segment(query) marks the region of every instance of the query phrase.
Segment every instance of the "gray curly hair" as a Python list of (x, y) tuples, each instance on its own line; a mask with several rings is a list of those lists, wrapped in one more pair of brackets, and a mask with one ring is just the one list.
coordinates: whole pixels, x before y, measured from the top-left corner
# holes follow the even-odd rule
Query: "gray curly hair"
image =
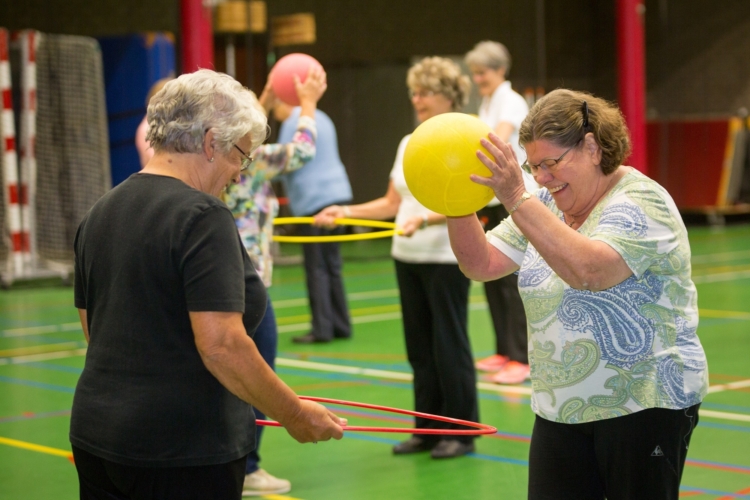
[(459, 111), (468, 102), (471, 83), (469, 77), (462, 74), (459, 66), (450, 59), (439, 57), (426, 57), (411, 67), (407, 75), (407, 86), (412, 90), (425, 89), (441, 94), (451, 101), (453, 111)]
[(216, 149), (225, 155), (239, 139), (249, 134), (253, 150), (264, 141), (268, 134), (267, 119), (254, 93), (228, 75), (205, 69), (201, 69), (193, 73), (185, 74), (169, 82), (150, 99), (147, 112), (149, 128), (146, 138), (155, 152), (198, 153), (202, 150), (205, 133), (212, 129), (216, 140)]

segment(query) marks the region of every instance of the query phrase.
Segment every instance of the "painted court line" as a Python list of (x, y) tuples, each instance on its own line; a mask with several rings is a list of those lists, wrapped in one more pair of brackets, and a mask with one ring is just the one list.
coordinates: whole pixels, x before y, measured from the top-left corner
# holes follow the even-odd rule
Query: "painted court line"
[[(711, 393), (722, 392), (728, 390), (750, 387), (750, 379), (748, 380), (737, 381), (732, 383), (722, 384), (716, 385), (709, 387), (708, 392)], [(703, 411), (700, 412), (703, 413)]]
[(69, 459), (72, 458), (72, 452), (60, 449), (40, 445), (3, 437), (0, 437), (0, 443), (9, 446), (52, 455), (64, 457)]

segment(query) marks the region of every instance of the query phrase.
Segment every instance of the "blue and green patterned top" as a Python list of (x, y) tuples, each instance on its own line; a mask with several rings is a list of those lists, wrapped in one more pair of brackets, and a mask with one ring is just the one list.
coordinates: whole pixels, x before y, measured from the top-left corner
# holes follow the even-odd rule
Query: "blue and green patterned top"
[[(616, 417), (650, 408), (682, 409), (700, 402), (708, 390), (708, 372), (705, 353), (697, 335), (698, 319), (697, 292), (691, 277), (691, 255), (686, 229), (671, 197), (659, 184), (633, 169), (599, 203), (578, 231), (589, 238), (606, 242), (621, 255), (634, 274), (619, 284), (600, 292), (572, 289), (554, 272), (509, 217), (487, 234), (488, 241), (520, 265), (519, 288), (527, 314), (532, 388), (532, 410), (545, 419), (567, 423), (580, 423)], [(534, 195), (562, 220), (563, 216), (547, 189), (543, 187)]]
[(269, 181), (278, 175), (300, 169), (315, 156), (317, 131), (314, 119), (302, 115), (298, 121), (297, 129), (290, 143), (284, 144), (263, 144), (253, 154), (255, 160), (247, 172), (242, 174), (240, 182), (227, 188), (222, 198), (233, 213), (243, 243), (258, 273), (267, 287), (271, 286), (272, 268), (271, 244), (273, 235), (273, 221), (278, 213), (278, 200)]

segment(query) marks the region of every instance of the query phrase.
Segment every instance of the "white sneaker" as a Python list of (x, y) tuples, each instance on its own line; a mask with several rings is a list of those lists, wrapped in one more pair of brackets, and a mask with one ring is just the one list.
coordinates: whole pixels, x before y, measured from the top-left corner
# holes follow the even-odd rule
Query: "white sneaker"
[(242, 496), (260, 496), (270, 494), (282, 494), (291, 491), (291, 484), (288, 480), (277, 478), (262, 469), (258, 470), (245, 476)]

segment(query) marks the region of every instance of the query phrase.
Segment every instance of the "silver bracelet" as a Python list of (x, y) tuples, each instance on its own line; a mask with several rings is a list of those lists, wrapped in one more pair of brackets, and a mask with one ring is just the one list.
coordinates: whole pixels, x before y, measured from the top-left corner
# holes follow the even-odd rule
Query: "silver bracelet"
[(423, 214), (423, 221), (421, 225), (420, 224), (420, 229), (426, 229), (424, 228), (428, 227), (428, 214)]
[(511, 215), (518, 209), (523, 202), (529, 199), (533, 196), (532, 194), (528, 192), (524, 192), (516, 203), (508, 210), (508, 214)]
[(348, 205), (343, 205), (345, 206), (342, 206), (344, 218), (351, 218), (351, 213)]

